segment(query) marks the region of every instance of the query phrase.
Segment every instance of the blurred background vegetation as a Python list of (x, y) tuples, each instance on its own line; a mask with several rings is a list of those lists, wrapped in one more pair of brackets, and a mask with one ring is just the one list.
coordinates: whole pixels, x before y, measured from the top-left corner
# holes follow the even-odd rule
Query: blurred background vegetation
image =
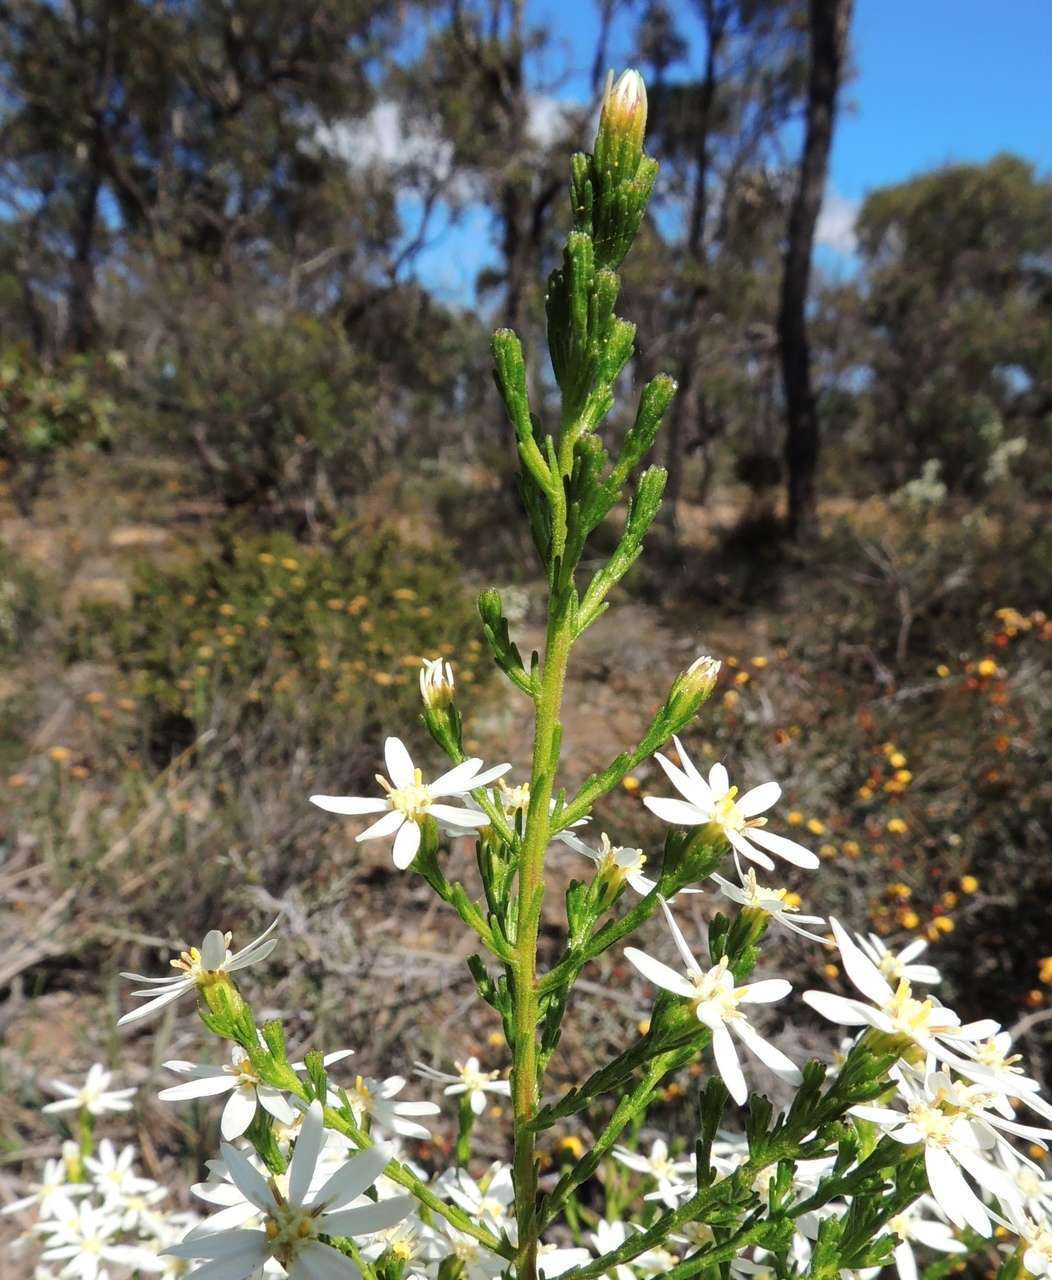
[[(361, 1069), (492, 1050), (448, 918), (378, 850), (305, 804), (311, 790), (354, 792), (376, 769), (383, 734), (397, 732), (427, 759), (416, 716), (419, 659), (446, 653), (454, 662), (472, 750), (526, 764), (527, 713), (488, 673), (472, 594), (495, 579), (528, 649), (539, 637), (540, 584), (515, 512), (514, 460), (488, 375), (488, 332), (498, 322), (519, 328), (531, 353), (536, 405), (554, 399), (543, 351), (544, 281), (567, 229), (567, 158), (588, 140), (607, 62), (630, 56), (650, 83), (650, 148), (664, 166), (652, 213), (626, 271), (624, 313), (638, 324), (641, 350), (609, 429), (623, 431), (635, 384), (665, 368), (681, 383), (661, 449), (671, 474), (666, 522), (572, 674), (566, 775), (572, 783), (636, 737), (676, 672), (702, 651), (724, 658), (720, 689), (688, 744), (746, 779), (780, 779), (789, 819), (822, 854), (826, 873), (798, 884), (808, 903), (896, 941), (925, 935), (964, 1015), (993, 1014), (1024, 1038), (1032, 1066), (1048, 1080), (1046, 1006), (1052, 1002), (1050, 581), (1052, 564), (1052, 181), (1019, 155), (953, 164), (871, 192), (856, 215), (853, 270), (828, 272), (813, 251), (833, 132), (857, 63), (849, 0), (598, 0), (594, 46), (571, 51), (591, 91), (580, 101), (541, 81), (560, 37), (516, 0), (185, 0), (0, 0), (0, 1035), (0, 1083), (18, 1105), (0, 1109), (0, 1161), (50, 1149), (37, 1078), (110, 1057), (137, 1083), (193, 1038), (189, 1025), (117, 1044), (117, 969), (146, 966), (220, 922), (245, 936), (280, 910), (285, 938), (267, 995), (303, 1042), (359, 1046)], [(566, 1076), (647, 1007), (627, 972), (589, 989), (564, 1051)], [(494, 250), (468, 296), (450, 300), (420, 267), (444, 242), (453, 256), (482, 227)], [(642, 769), (600, 816), (617, 841), (653, 847), (658, 835), (640, 800), (661, 779)], [(144, 1092), (139, 1133), (194, 1160), (210, 1141)], [(840, 980), (813, 946), (782, 943), (799, 982)], [(580, 867), (564, 850), (553, 856), (548, 937), (558, 938), (561, 888)]]

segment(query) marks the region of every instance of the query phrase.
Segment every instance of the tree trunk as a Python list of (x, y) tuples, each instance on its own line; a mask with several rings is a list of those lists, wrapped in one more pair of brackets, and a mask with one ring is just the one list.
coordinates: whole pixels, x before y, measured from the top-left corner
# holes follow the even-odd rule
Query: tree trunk
[(96, 323), (94, 304), (95, 275), (94, 268), (94, 246), (98, 214), (98, 201), (101, 183), (94, 157), (90, 171), (84, 175), (81, 191), (76, 203), (72, 256), (68, 294), (69, 316), (69, 346), (78, 354), (89, 350), (95, 337)]
[(785, 453), (788, 475), (788, 527), (792, 538), (805, 539), (816, 531), (815, 476), (820, 444), (815, 395), (812, 387), (806, 312), (815, 230), (825, 190), (837, 98), (842, 76), (853, 0), (810, 0), (810, 35), (811, 53), (804, 148), (797, 184), (789, 214), (778, 327), (787, 418)]
[(673, 532), (676, 527), (678, 502), (681, 496), (686, 427), (693, 413), (695, 403), (704, 392), (694, 385), (698, 357), (699, 335), (707, 292), (705, 269), (707, 265), (705, 238), (709, 188), (709, 140), (711, 119), (718, 79), (718, 60), (730, 13), (725, 7), (709, 5), (704, 11), (707, 44), (704, 76), (701, 87), (694, 162), (695, 172), (685, 249), (690, 279), (678, 326), (682, 339), (682, 346), (675, 374), (679, 388), (672, 406), (667, 430), (665, 463), (668, 474), (663, 512), (664, 521)]

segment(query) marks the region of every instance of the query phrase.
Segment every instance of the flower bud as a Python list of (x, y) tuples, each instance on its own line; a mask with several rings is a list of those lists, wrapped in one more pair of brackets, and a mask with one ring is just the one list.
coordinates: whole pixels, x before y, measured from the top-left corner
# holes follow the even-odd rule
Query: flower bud
[(434, 660), (424, 660), (419, 676), (420, 689), (425, 708), (432, 710), (439, 710), (449, 707), (453, 701), (455, 684), (452, 669), (449, 663), (439, 658)]
[(609, 73), (605, 89), (599, 128), (636, 150), (642, 149), (647, 117), (647, 96), (644, 81), (638, 71), (630, 69), (623, 72), (615, 83), (613, 73)]
[(674, 681), (665, 705), (670, 734), (677, 732), (688, 723), (712, 693), (715, 687), (721, 667), (720, 661), (706, 655), (698, 658), (683, 672)]
[(710, 695), (715, 687), (722, 665), (720, 661), (705, 654), (696, 659), (687, 669), (682, 678), (682, 688), (706, 698)]
[(608, 76), (594, 150), (595, 165), (603, 176), (603, 183), (612, 193), (621, 183), (633, 181), (637, 177), (643, 156), (643, 145), (647, 116), (647, 96), (642, 78), (637, 71), (627, 70), (615, 82), (612, 73)]

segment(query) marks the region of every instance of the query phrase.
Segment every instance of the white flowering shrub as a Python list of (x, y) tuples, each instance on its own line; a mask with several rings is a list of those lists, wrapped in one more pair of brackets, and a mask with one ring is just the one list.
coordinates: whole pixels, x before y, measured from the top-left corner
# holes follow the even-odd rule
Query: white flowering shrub
[[(741, 792), (721, 763), (702, 775), (677, 738), (711, 695), (720, 664), (704, 656), (677, 678), (643, 738), (571, 794), (559, 782), (563, 684), (571, 652), (636, 558), (659, 506), (665, 475), (653, 466), (635, 477), (676, 388), (665, 376), (644, 387), (635, 420), (612, 455), (598, 433), (633, 351), (634, 327), (615, 315), (619, 268), (643, 217), (657, 167), (642, 151), (646, 98), (640, 77), (629, 71), (607, 92), (594, 154), (574, 157), (571, 188), (574, 228), (548, 290), (549, 346), (563, 408), (557, 430), (548, 434), (530, 410), (522, 347), (510, 331), (494, 336), (497, 380), (517, 442), (523, 503), (548, 586), (545, 652), (523, 662), (497, 591), (480, 597), (484, 631), (497, 666), (534, 708), (533, 760), (528, 780), (466, 756), (451, 665), (437, 659), (420, 672), (424, 722), (450, 767), (427, 780), (400, 739), (388, 737), (374, 795), (310, 797), (326, 812), (368, 820), (356, 840), (388, 840), (395, 868), (424, 879), (478, 940), (469, 967), (480, 997), (499, 1014), (511, 1059), (510, 1079), (482, 1069), (477, 1059), (416, 1072), (457, 1111), (452, 1167), (432, 1174), (413, 1163), (405, 1140), (427, 1138), (439, 1109), (400, 1075), (379, 1081), (354, 1074), (348, 1048), (290, 1060), (281, 1023), (256, 1018), (249, 971), (278, 946), (278, 924), (238, 951), (218, 929), (175, 961), (169, 977), (135, 976), (127, 1025), (194, 997), (205, 1029), (226, 1043), (221, 1066), (172, 1060), (164, 1101), (221, 1098), (221, 1149), (193, 1193), (210, 1214), (187, 1225), (164, 1216), (162, 1191), (136, 1173), (132, 1153), (93, 1142), (94, 1116), (130, 1103), (98, 1075), (51, 1106), (79, 1117), (78, 1143), (15, 1208), (35, 1207), (43, 1264), (79, 1280), (121, 1273), (182, 1275), (208, 1280), (287, 1275), (295, 1280), (537, 1280), (615, 1280), (869, 1277), (893, 1265), (903, 1280), (940, 1275), (973, 1253), (988, 1267), (1000, 1250), (1002, 1277), (1052, 1272), (1051, 1190), (1031, 1152), (1048, 1137), (1052, 1111), (994, 1019), (968, 1023), (919, 988), (939, 982), (918, 941), (897, 955), (874, 937), (853, 937), (838, 921), (800, 914), (786, 889), (758, 881), (782, 862), (813, 871), (818, 857), (777, 830), (778, 783), (769, 781)], [(616, 948), (656, 992), (651, 1016), (632, 1043), (561, 1095), (546, 1084), (576, 981), (594, 959)], [(794, 1061), (761, 1033), (761, 1006), (794, 1002), (792, 982), (763, 972), (764, 935), (780, 927), (835, 950), (856, 996), (806, 990), (802, 1004), (849, 1035), (831, 1063)], [(621, 847), (587, 827), (594, 805), (649, 756), (664, 770), (669, 794), (646, 799), (668, 830), (661, 853)], [(542, 973), (537, 962), (547, 851), (555, 840), (578, 852), (588, 873), (568, 886), (562, 954)], [(699, 1061), (708, 1074), (698, 1102), (696, 1131), (672, 1147), (647, 1132), (647, 1113), (672, 1075)], [(508, 1160), (482, 1168), (475, 1158), (475, 1125), (494, 1097), (511, 1100)], [(701, 938), (685, 936), (677, 919), (677, 898), (711, 890), (729, 905)], [(621, 541), (606, 562), (582, 566), (588, 535), (627, 498)], [(573, 1160), (541, 1176), (537, 1140), (554, 1127), (579, 1135)], [(448, 879), (443, 850), (465, 836), (474, 842), (479, 882), (473, 887)], [(665, 921), (672, 965), (628, 942), (652, 916)], [(780, 1112), (747, 1082), (771, 1073), (792, 1096)]]

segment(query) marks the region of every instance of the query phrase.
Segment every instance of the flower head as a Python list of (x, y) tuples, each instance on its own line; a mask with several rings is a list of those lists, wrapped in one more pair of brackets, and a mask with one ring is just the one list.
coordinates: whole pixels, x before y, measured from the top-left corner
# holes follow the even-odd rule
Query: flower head
[(186, 1082), (162, 1090), (158, 1096), (163, 1101), (175, 1102), (227, 1093), (229, 1096), (223, 1110), (220, 1127), (223, 1138), (229, 1142), (244, 1134), (255, 1116), (257, 1107), (261, 1107), (281, 1123), (289, 1124), (296, 1118), (296, 1113), (281, 1091), (262, 1082), (253, 1067), (248, 1053), (237, 1044), (231, 1047), (231, 1062), (227, 1065), (216, 1067), (175, 1060), (165, 1062), (164, 1067), (188, 1078)]
[(57, 1101), (45, 1105), (41, 1110), (45, 1113), (55, 1113), (83, 1109), (93, 1116), (98, 1116), (108, 1112), (125, 1112), (131, 1109), (131, 1099), (137, 1091), (133, 1088), (110, 1090), (109, 1086), (113, 1075), (100, 1064), (93, 1064), (81, 1086), (74, 1086), (59, 1080), (49, 1081), (49, 1088), (63, 1096)]
[(486, 827), (490, 820), (485, 814), (475, 809), (440, 803), (443, 798), (460, 797), (495, 780), (510, 769), (510, 764), (504, 764), (482, 771), (482, 761), (474, 758), (466, 760), (428, 784), (424, 784), (422, 772), (416, 768), (404, 744), (398, 738), (388, 737), (385, 743), (385, 760), (389, 777), (377, 774), (377, 781), (385, 794), (382, 798), (317, 795), (310, 796), (311, 803), (329, 812), (344, 815), (383, 814), (380, 818), (355, 838), (359, 842), (394, 835), (393, 862), (398, 869), (405, 870), (413, 861), (420, 846), (422, 824), (428, 816), (459, 834)]
[(432, 660), (424, 660), (419, 675), (420, 691), (425, 707), (434, 709), (447, 707), (452, 703), (455, 693), (455, 682), (452, 668), (448, 661), (440, 658)]
[(820, 865), (817, 856), (794, 841), (766, 830), (766, 818), (760, 816), (780, 799), (781, 787), (775, 782), (766, 782), (738, 796), (738, 788), (730, 785), (727, 771), (720, 762), (712, 766), (707, 780), (703, 778), (687, 754), (678, 738), (674, 738), (682, 768), (658, 752), (655, 758), (682, 798), (645, 797), (644, 804), (661, 819), (674, 825), (715, 827), (722, 833), (736, 853), (768, 869), (775, 866), (766, 853), (772, 853), (798, 866), (811, 869)]
[(206, 934), (200, 948), (192, 947), (169, 962), (178, 975), (159, 978), (147, 977), (131, 973), (122, 973), (121, 977), (144, 984), (144, 989), (132, 992), (132, 998), (146, 999), (146, 1003), (120, 1018), (117, 1025), (123, 1025), (149, 1017), (187, 992), (196, 989), (204, 990), (228, 981), (228, 975), (260, 962), (268, 957), (278, 942), (269, 936), (278, 925), (276, 919), (264, 932), (236, 953), (230, 950), (231, 934), (213, 930)]
[(740, 1106), (746, 1101), (748, 1092), (738, 1059), (731, 1032), (754, 1054), (779, 1076), (792, 1083), (799, 1083), (802, 1078), (798, 1068), (779, 1050), (762, 1038), (750, 1024), (740, 1006), (756, 1003), (772, 1003), (785, 998), (791, 991), (791, 983), (781, 979), (771, 979), (737, 986), (724, 956), (712, 969), (704, 970), (696, 961), (664, 900), (662, 907), (685, 970), (684, 975), (635, 948), (626, 948), (624, 955), (651, 983), (691, 1002), (697, 1017), (711, 1032), (713, 1053), (718, 1071), (732, 1097)]
[(447, 1096), (466, 1095), (472, 1111), (478, 1117), (486, 1108), (486, 1093), (505, 1097), (510, 1096), (510, 1082), (501, 1078), (499, 1071), (482, 1071), (477, 1057), (471, 1056), (464, 1062), (455, 1062), (456, 1074), (444, 1073), (424, 1064), (416, 1063), (417, 1074), (446, 1085), (443, 1093)]
[(274, 1177), (267, 1178), (239, 1150), (225, 1143), (221, 1150), (235, 1187), (263, 1218), (261, 1228), (211, 1229), (212, 1221), (193, 1231), (181, 1242), (166, 1251), (176, 1257), (212, 1260), (199, 1270), (211, 1280), (243, 1280), (271, 1259), (280, 1263), (292, 1280), (314, 1280), (320, 1276), (357, 1280), (358, 1270), (341, 1252), (318, 1238), (322, 1235), (356, 1237), (389, 1229), (408, 1216), (414, 1207), (410, 1197), (402, 1196), (353, 1204), (377, 1181), (390, 1157), (383, 1146), (370, 1147), (340, 1166), (314, 1193), (310, 1192), (325, 1139), (321, 1104), (315, 1099), (306, 1114), (283, 1187)]
[(799, 926), (803, 924), (824, 924), (824, 918), (810, 915), (800, 915), (789, 889), (771, 887), (759, 884), (755, 873), (751, 868), (741, 878), (740, 885), (735, 885), (714, 872), (713, 877), (724, 896), (746, 908), (762, 911), (788, 930), (818, 942), (825, 943), (822, 937)]

